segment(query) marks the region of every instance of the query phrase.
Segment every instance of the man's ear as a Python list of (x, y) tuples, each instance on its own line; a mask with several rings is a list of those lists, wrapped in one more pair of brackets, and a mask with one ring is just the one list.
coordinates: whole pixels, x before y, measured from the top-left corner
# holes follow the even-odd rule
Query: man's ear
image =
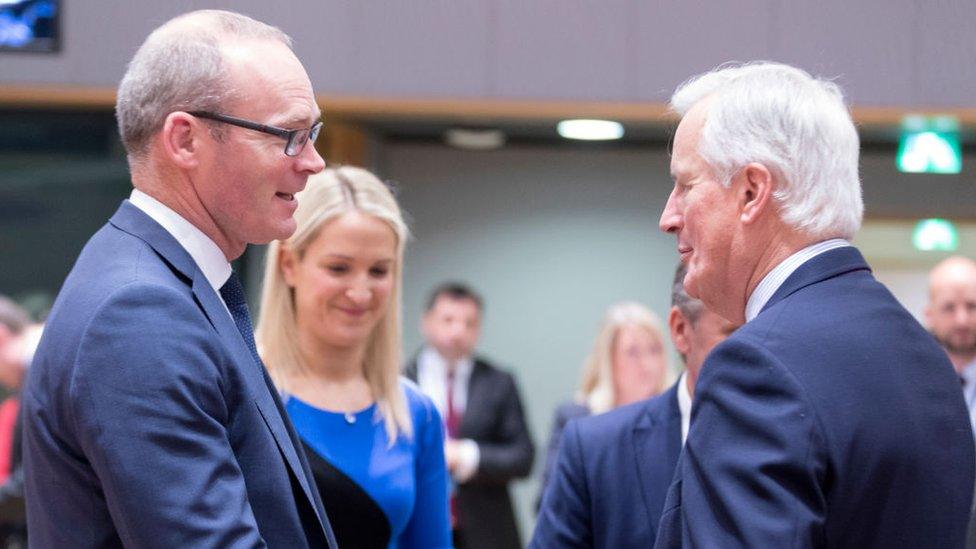
[(734, 181), (738, 186), (737, 198), (740, 208), (740, 220), (747, 224), (757, 221), (766, 211), (772, 207), (772, 197), (774, 181), (772, 173), (765, 165), (753, 162), (746, 165), (735, 177), (738, 181)]
[(169, 114), (164, 121), (161, 138), (164, 150), (167, 157), (180, 168), (189, 169), (198, 166), (200, 149), (203, 144), (204, 133), (209, 131), (205, 123), (187, 113), (178, 111)]
[(690, 347), (687, 336), (688, 322), (677, 306), (672, 306), (668, 316), (668, 325), (672, 342), (676, 350), (680, 355), (685, 356), (689, 353)]

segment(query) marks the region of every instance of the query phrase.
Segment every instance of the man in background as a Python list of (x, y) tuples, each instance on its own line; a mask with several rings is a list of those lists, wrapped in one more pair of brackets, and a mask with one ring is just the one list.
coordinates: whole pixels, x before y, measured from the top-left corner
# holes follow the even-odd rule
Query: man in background
[(976, 261), (960, 256), (953, 256), (942, 261), (931, 270), (929, 277), (929, 301), (925, 310), (925, 316), (928, 328), (946, 351), (957, 373), (961, 379), (964, 396), (969, 409), (971, 425), (976, 433)]
[(474, 354), (479, 339), (483, 308), (482, 298), (467, 286), (456, 283), (446, 283), (437, 287), (430, 296), (422, 323), (422, 328), (426, 343), (414, 361), (407, 365), (406, 372), (436, 404), (445, 422), (447, 435), (445, 446), (446, 461), (456, 487), (450, 499), (456, 547), (460, 549), (502, 549), (522, 547), (508, 488), (511, 481), (529, 475), (534, 455), (534, 448), (528, 430), (518, 390), (513, 376)]
[(116, 112), (134, 189), (107, 224), (88, 241), (54, 303), (24, 392), (25, 472), (30, 542), (37, 547), (336, 547), (301, 445), (257, 354), (243, 289), (229, 262), (242, 254), (248, 244), (287, 238), (295, 229), (295, 195), (325, 164), (312, 145), (320, 127), (320, 113), (306, 72), (290, 48), (290, 39), (278, 29), (229, 11), (204, 10), (176, 17), (154, 31), (135, 54), (119, 86)]
[(687, 295), (682, 284), (687, 268), (680, 263), (672, 285), (671, 304), (668, 321), (671, 340), (684, 362), (685, 370), (675, 384), (661, 395), (598, 415), (570, 421), (565, 428), (552, 478), (544, 496), (530, 547), (542, 549), (554, 548), (590, 548), (651, 547), (654, 542), (662, 509), (688, 428), (695, 385), (704, 360), (712, 348), (735, 330), (735, 325), (705, 308), (702, 302)]

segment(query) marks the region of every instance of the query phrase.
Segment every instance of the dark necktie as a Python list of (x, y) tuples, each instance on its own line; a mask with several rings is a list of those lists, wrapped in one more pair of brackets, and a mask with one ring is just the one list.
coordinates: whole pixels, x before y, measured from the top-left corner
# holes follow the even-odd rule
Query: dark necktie
[(453, 372), (449, 372), (446, 379), (447, 391), (447, 402), (446, 427), (447, 433), (450, 438), (458, 438), (461, 418), (455, 402), (454, 387), (455, 378)]
[[(233, 318), (235, 324), (248, 348), (256, 366), (261, 370), (264, 379), (291, 441), (296, 450), (304, 474), (312, 490), (314, 504), (325, 528), (330, 547), (335, 547), (333, 540), (333, 535), (310, 470), (304, 451), (297, 435), (290, 421), (275, 387), (257, 352), (253, 331), (253, 327), (246, 301), (243, 287), (237, 274), (232, 272), (230, 277), (220, 289), (219, 292)], [(301, 487), (295, 486), (297, 494)]]
[[(447, 434), (450, 439), (457, 439), (459, 435), (459, 430), (461, 419), (460, 415), (455, 404), (454, 385), (455, 380), (453, 371), (449, 371), (446, 378), (447, 392), (447, 412), (445, 421)], [(450, 518), (452, 529), (456, 530), (458, 526), (458, 516), (456, 486), (452, 486), (449, 502)]]
[(241, 334), (256, 364), (263, 369), (263, 363), (258, 355), (253, 332), (253, 327), (249, 313), (243, 287), (237, 274), (232, 272), (230, 277), (220, 289), (220, 294), (232, 316), (236, 326)]

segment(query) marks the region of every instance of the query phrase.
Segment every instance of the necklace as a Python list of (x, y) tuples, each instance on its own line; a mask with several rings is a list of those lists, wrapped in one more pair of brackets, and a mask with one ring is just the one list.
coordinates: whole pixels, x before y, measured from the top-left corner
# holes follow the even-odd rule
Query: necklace
[(344, 418), (348, 425), (354, 425), (356, 422), (356, 416), (354, 413), (350, 412), (345, 412), (344, 414)]

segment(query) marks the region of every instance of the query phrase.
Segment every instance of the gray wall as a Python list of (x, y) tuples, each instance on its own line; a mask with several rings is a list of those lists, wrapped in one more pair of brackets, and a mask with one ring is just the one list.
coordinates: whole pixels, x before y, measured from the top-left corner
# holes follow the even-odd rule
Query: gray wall
[(295, 38), (295, 45), (318, 93), (373, 96), (563, 99), (613, 101), (664, 101), (675, 86), (689, 76), (726, 61), (765, 58), (794, 63), (816, 73), (838, 78), (856, 104), (932, 107), (971, 106), (976, 70), (971, 56), (976, 50), (976, 3), (968, 0), (743, 0), (735, 2), (692, 0), (465, 0), (385, 1), (299, 0), (272, 3), (265, 0), (205, 0), (153, 1), (86, 0), (64, 3), (63, 50), (58, 56), (0, 54), (0, 85), (41, 83), (115, 87), (132, 53), (152, 28), (178, 13), (201, 7), (232, 8), (281, 27)]
[[(466, 280), (486, 296), (486, 311), (481, 351), (516, 374), (538, 451), (535, 474), (539, 472), (554, 406), (571, 395), (578, 379), (580, 364), (591, 343), (600, 318), (607, 305), (621, 299), (638, 299), (662, 315), (667, 309), (669, 284), (677, 256), (672, 239), (656, 230), (657, 218), (669, 191), (667, 157), (642, 150), (614, 151), (525, 148), (487, 153), (465, 153), (436, 146), (404, 145), (387, 148), (380, 171), (400, 184), (402, 206), (412, 218), (413, 241), (408, 246), (404, 290), (405, 350), (411, 354), (421, 343), (418, 320), (430, 287), (447, 278)], [(530, 532), (531, 505), (538, 487), (535, 480), (520, 484), (516, 492), (525, 536)]]

